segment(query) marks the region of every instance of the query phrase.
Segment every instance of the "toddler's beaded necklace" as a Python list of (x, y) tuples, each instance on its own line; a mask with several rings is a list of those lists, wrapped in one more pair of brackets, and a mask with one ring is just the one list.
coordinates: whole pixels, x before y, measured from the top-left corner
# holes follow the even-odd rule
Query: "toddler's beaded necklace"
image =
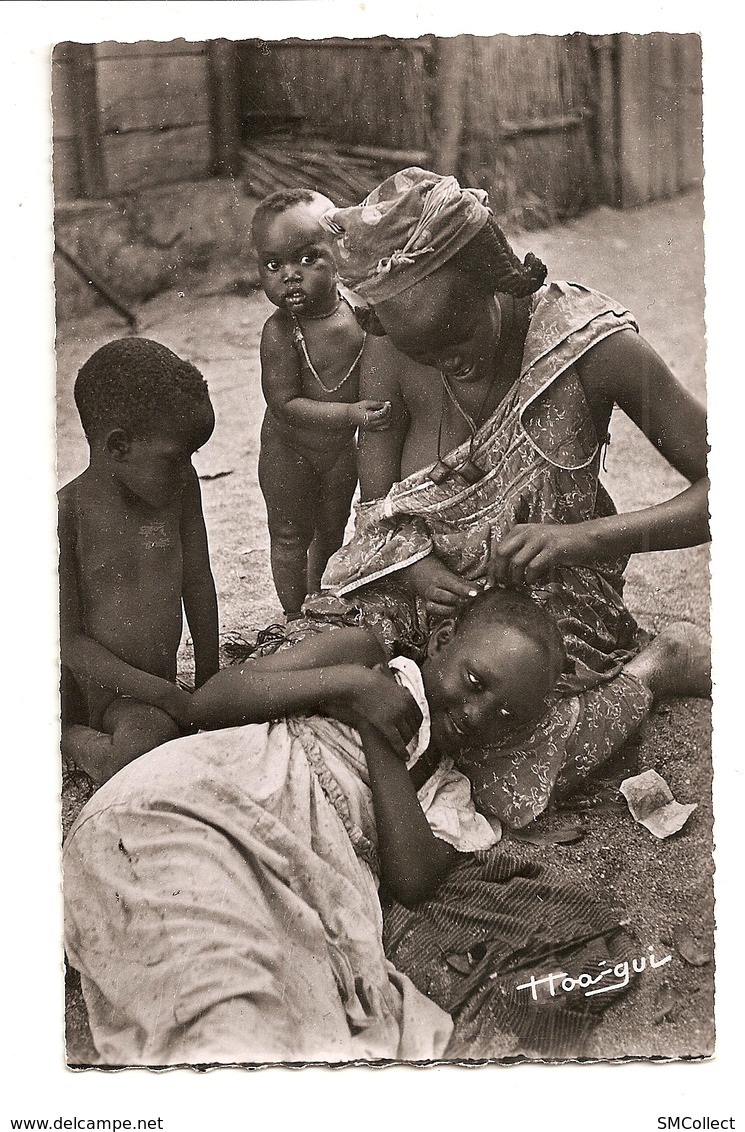
[[(310, 372), (325, 393), (333, 393), (339, 390), (349, 380), (362, 357), (367, 335), (364, 329), (360, 348), (352, 364), (343, 378), (335, 385), (329, 387), (323, 381), (314, 366), (309, 354), (302, 328), (294, 312), (290, 311), (294, 323), (293, 336), (293, 343), (296, 348), (300, 349)], [(337, 313), (345, 299), (339, 294), (334, 309), (326, 314), (320, 315), (304, 315), (306, 319), (316, 321), (328, 319)]]

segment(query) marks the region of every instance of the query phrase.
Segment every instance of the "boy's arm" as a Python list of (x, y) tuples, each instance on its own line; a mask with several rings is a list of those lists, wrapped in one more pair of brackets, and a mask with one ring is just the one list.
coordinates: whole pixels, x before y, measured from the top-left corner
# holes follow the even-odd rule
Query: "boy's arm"
[(392, 680), (390, 675), (358, 664), (346, 664), (308, 669), (278, 669), (262, 667), (260, 662), (248, 662), (244, 665), (224, 668), (191, 696), (192, 722), (198, 727), (212, 729), (271, 721), (294, 715), (321, 714), (327, 704), (336, 703), (356, 719), (373, 719), (375, 726), (402, 758), (406, 758), (406, 745), (421, 723), (421, 713), (412, 696)]
[(363, 432), (359, 439), (359, 472), (361, 501), (367, 501), (384, 497), (392, 485), (401, 479), (401, 456), (409, 425), (409, 418), (398, 376), (398, 369), (393, 360), (393, 348), (384, 339), (368, 339), (369, 345), (362, 360), (360, 374), (360, 396), (391, 404), (391, 409), (388, 427), (383, 431), (372, 430)]
[(262, 334), (260, 350), (262, 390), (268, 406), (276, 416), (296, 425), (330, 430), (351, 429), (371, 429), (386, 422), (390, 410), (380, 402), (366, 399), (354, 403), (317, 401), (302, 395), (299, 358), (291, 340), (291, 331), (272, 316), (265, 325)]
[(362, 725), (360, 732), (369, 772), (378, 837), (378, 846), (381, 869), (381, 881), (392, 895), (404, 905), (411, 907), (432, 894), (457, 856), (457, 849), (434, 836), (418, 800), (416, 791), (406, 766), (373, 726)]
[(182, 598), (194, 648), (195, 668), (195, 687), (199, 687), (219, 670), (219, 640), (217, 595), (210, 564), (207, 534), (203, 515), (200, 486), (196, 472), (192, 467), (184, 490), (181, 525), (183, 567)]
[(190, 696), (167, 680), (135, 668), (85, 634), (81, 612), (80, 596), (78, 587), (73, 507), (68, 496), (63, 494), (60, 498), (59, 524), (60, 630), (61, 662), (81, 683), (90, 682), (115, 691), (117, 695), (129, 697), (160, 708), (182, 725), (189, 723), (190, 707)]

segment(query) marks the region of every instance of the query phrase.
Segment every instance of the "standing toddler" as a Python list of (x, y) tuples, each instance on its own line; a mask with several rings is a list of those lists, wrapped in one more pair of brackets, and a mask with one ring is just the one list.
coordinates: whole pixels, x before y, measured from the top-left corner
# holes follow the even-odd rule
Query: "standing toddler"
[(266, 503), (271, 546), (271, 566), (275, 587), (288, 621), (298, 617), (306, 595), (317, 591), (327, 560), (341, 546), (357, 480), (355, 431), (387, 428), (391, 406), (385, 401), (359, 400), (359, 369), (366, 337), (346, 299), (340, 294), (330, 235), (319, 226), (319, 217), (335, 206), (329, 199), (309, 189), (274, 193), (262, 200), (255, 212), (252, 229), (263, 290), (277, 309), (264, 326), (261, 342), (262, 387), (267, 406), (261, 432), (259, 482)]

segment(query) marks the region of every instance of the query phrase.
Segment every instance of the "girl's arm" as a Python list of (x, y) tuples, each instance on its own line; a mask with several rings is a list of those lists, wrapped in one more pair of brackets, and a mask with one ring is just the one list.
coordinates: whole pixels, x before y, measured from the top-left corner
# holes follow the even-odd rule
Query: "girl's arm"
[(200, 486), (196, 472), (192, 467), (183, 494), (181, 533), (183, 564), (182, 598), (194, 648), (195, 668), (195, 687), (199, 687), (219, 670), (218, 604), (215, 585), (210, 564), (207, 536), (202, 507)]
[(293, 345), (290, 328), (282, 324), (276, 315), (267, 320), (262, 333), (260, 352), (262, 389), (267, 405), (276, 416), (296, 425), (327, 430), (385, 428), (390, 410), (382, 401), (364, 400), (351, 403), (331, 401), (317, 401), (302, 395), (299, 358)]
[(381, 868), (381, 881), (392, 895), (405, 906), (412, 907), (433, 893), (456, 858), (457, 850), (434, 835), (418, 801), (416, 791), (404, 761), (397, 756), (375, 728), (362, 725), (360, 733), (368, 765), (378, 837), (378, 846)]
[[(325, 714), (357, 726), (369, 721), (402, 758), (406, 758), (406, 745), (421, 725), (421, 712), (410, 693), (396, 683), (387, 669), (377, 670), (352, 662), (300, 669), (289, 664), (282, 667), (259, 660), (221, 670), (191, 696), (191, 722), (201, 728), (212, 729), (271, 721), (292, 715)], [(302, 646), (266, 660), (273, 661), (301, 650)]]
[(600, 436), (604, 434), (614, 405), (618, 405), (633, 420), (670, 464), (692, 484), (670, 500), (639, 510), (570, 525), (525, 524), (514, 527), (493, 551), (492, 574), (493, 581), (534, 582), (555, 565), (592, 563), (634, 553), (675, 549), (701, 544), (709, 540), (706, 419), (704, 408), (684, 389), (652, 347), (632, 331), (621, 331), (595, 345), (576, 365)]
[(363, 397), (390, 403), (391, 409), (387, 428), (383, 431), (364, 432), (359, 439), (359, 459), (360, 495), (363, 502), (384, 497), (392, 485), (401, 479), (401, 456), (409, 425), (409, 417), (393, 360), (393, 351), (384, 340), (369, 339), (361, 364), (360, 377), (360, 392)]
[(372, 668), (385, 662), (386, 655), (378, 639), (371, 630), (364, 628), (342, 627), (316, 633), (306, 637), (293, 646), (263, 657), (257, 658), (251, 662), (264, 671), (287, 671), (345, 664), (357, 664)]

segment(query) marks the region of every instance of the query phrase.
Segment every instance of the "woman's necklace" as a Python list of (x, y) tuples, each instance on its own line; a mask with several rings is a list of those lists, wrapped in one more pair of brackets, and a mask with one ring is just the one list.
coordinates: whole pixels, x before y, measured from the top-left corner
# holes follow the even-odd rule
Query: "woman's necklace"
[[(293, 343), (302, 353), (309, 371), (325, 393), (333, 393), (339, 390), (349, 380), (362, 357), (367, 335), (365, 331), (362, 332), (362, 342), (358, 353), (344, 377), (337, 384), (330, 387), (324, 383), (314, 366), (309, 354), (302, 328), (294, 312), (290, 312), (294, 321), (293, 338)], [(338, 301), (334, 310), (325, 315), (303, 316), (312, 320), (321, 320), (329, 318), (338, 311), (343, 301), (342, 295), (338, 295)]]
[(428, 477), (436, 484), (442, 483), (451, 475), (457, 472), (471, 485), (485, 476), (486, 472), (473, 461), (473, 452), (476, 434), (488, 399), (494, 387), (496, 375), (493, 375), (486, 389), (475, 418), (466, 411), (456, 397), (445, 374), (441, 372), (442, 393), (447, 395), (453, 405), (468, 426), (470, 437), (468, 453), (465, 459), (453, 467), (443, 461), (441, 447), (445, 405), (444, 396), (442, 396), (441, 409), (437, 444), (438, 460)]
[[(487, 473), (487, 469), (480, 468), (473, 458), (473, 448), (476, 443), (476, 435), (481, 425), (481, 419), (496, 382), (499, 362), (503, 360), (507, 346), (513, 346), (513, 330), (515, 326), (514, 303), (510, 302), (506, 313), (500, 333), (490, 381), (482, 398), (476, 417), (471, 417), (457, 398), (443, 371), (439, 375), (442, 380), (442, 402), (439, 413), (439, 426), (437, 430), (437, 463), (429, 473), (429, 479), (435, 483), (443, 483), (456, 472), (468, 483), (478, 483)], [(447, 464), (443, 459), (443, 422), (445, 418), (445, 393), (468, 426), (470, 438), (468, 455), (458, 464)]]

